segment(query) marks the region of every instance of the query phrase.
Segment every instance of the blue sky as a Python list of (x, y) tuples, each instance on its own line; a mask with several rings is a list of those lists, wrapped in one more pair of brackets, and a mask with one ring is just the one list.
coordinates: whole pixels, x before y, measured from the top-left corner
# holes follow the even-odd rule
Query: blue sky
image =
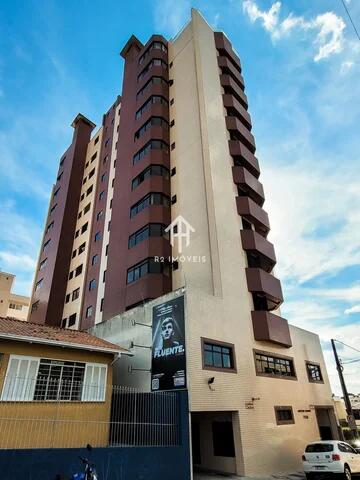
[[(272, 230), (269, 238), (275, 243), (278, 260), (276, 274), (282, 281), (285, 299), (281, 312), (292, 324), (320, 333), (334, 391), (339, 392), (329, 342), (329, 338), (335, 337), (360, 349), (360, 134), (360, 44), (351, 27), (340, 0), (295, 1), (241, 0), (182, 0), (112, 1), (29, 0), (25, 2), (2, 0), (0, 11), (0, 269), (17, 274), (16, 289), (18, 293), (29, 294), (48, 200), (60, 156), (71, 140), (72, 130), (69, 125), (79, 111), (100, 125), (102, 114), (120, 92), (123, 65), (118, 53), (133, 32), (144, 43), (154, 31), (171, 38), (189, 18), (191, 5), (198, 8), (212, 26), (227, 33), (241, 58), (254, 128), (266, 197), (265, 207), (270, 216)], [(360, 392), (359, 362), (345, 368), (345, 373), (351, 392)], [(360, 0), (346, 0), (354, 20), (360, 29)], [(344, 359), (357, 357), (357, 353), (345, 348), (340, 351)]]

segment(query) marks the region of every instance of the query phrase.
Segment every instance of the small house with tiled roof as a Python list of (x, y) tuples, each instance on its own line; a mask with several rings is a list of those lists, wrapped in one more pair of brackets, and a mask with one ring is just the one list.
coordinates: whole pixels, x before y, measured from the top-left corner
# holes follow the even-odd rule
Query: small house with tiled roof
[(90, 444), (97, 446), (106, 446), (109, 436), (112, 387), (112, 369), (115, 361), (121, 361), (121, 356), (131, 354), (128, 350), (85, 332), (58, 328), (7, 318), (0, 317), (0, 448), (30, 448), (69, 447)]

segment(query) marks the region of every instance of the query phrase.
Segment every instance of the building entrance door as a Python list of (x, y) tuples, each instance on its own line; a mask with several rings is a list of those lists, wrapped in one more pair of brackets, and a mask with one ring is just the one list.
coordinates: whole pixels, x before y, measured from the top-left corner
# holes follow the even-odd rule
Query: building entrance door
[(320, 435), (321, 440), (331, 440), (338, 439), (335, 415), (334, 414), (334, 409), (331, 407), (315, 407), (316, 416)]
[(195, 412), (191, 414), (192, 436), (192, 453), (193, 467), (195, 471), (201, 471), (236, 474), (236, 464), (233, 428), (233, 412)]

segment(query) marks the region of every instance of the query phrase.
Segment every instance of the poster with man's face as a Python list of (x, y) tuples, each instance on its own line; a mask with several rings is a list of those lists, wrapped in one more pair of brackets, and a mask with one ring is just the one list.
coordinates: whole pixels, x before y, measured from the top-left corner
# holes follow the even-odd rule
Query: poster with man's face
[(182, 296), (153, 307), (152, 338), (152, 364), (151, 389), (154, 391), (182, 389), (186, 388), (186, 368), (185, 345), (184, 304), (184, 297)]

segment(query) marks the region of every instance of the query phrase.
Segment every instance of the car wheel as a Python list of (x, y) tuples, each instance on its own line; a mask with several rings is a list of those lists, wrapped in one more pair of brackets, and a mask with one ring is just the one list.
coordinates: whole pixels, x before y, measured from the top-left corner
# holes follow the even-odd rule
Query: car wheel
[(350, 468), (346, 465), (344, 469), (344, 479), (347, 480), (351, 480), (352, 478), (352, 476)]

